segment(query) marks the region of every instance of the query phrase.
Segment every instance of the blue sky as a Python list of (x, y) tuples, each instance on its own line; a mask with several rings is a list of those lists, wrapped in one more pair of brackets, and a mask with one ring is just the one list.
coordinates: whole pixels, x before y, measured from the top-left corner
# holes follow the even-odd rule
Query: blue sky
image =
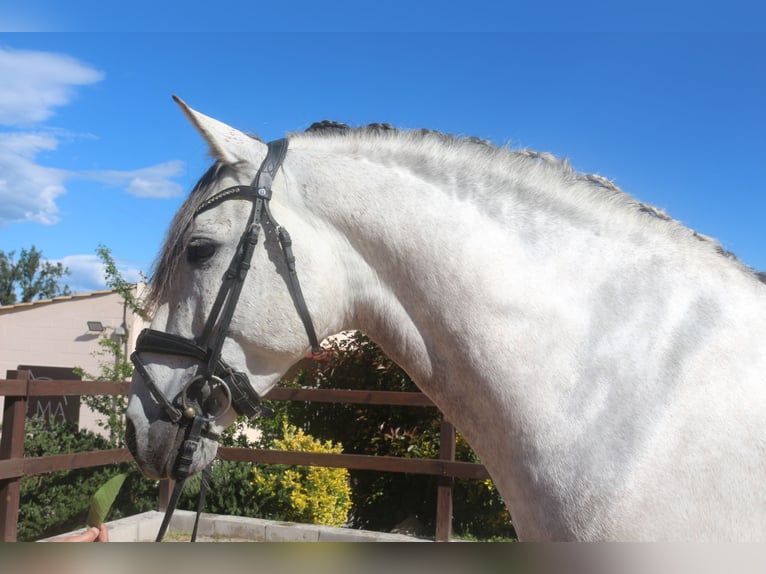
[(660, 207), (695, 230), (714, 237), (751, 267), (766, 270), (766, 184), (766, 38), (762, 8), (753, 3), (656, 4), (582, 3), (392, 2), (373, 9), (360, 2), (281, 2), (279, 7), (254, 7), (258, 3), (224, 1), (188, 8), (138, 0), (129, 4), (85, 1), (31, 2), (22, 9), (0, 0), (0, 249), (7, 252), (35, 245), (50, 259), (63, 262), (73, 272), (66, 282), (77, 292), (103, 287), (95, 251), (100, 242), (108, 246), (129, 279), (148, 273), (174, 211), (209, 164), (204, 145), (169, 97), (176, 93), (198, 110), (270, 140), (320, 119), (334, 119), (354, 125), (376, 122), (483, 137), (501, 145), (538, 149), (568, 158), (577, 170), (605, 175), (640, 200)]

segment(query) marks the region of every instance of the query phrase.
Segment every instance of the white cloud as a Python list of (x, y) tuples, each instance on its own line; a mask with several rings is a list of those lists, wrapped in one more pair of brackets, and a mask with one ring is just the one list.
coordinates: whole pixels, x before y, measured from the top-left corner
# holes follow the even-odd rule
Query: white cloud
[(137, 177), (132, 180), (126, 191), (130, 194), (138, 197), (151, 198), (167, 198), (180, 196), (183, 190), (179, 184), (165, 180), (159, 179), (148, 179)]
[(39, 163), (39, 156), (44, 152), (55, 152), (62, 141), (83, 136), (41, 127), (41, 123), (52, 116), (56, 108), (67, 105), (73, 100), (75, 87), (91, 84), (102, 80), (103, 74), (90, 66), (65, 55), (46, 52), (14, 50), (0, 46), (0, 126), (6, 126), (18, 131), (0, 131), (0, 227), (17, 222), (56, 223), (59, 219), (56, 200), (67, 191), (65, 184), (71, 180), (84, 179), (97, 181), (121, 188), (133, 196), (154, 199), (180, 196), (183, 191), (182, 186), (171, 179), (183, 173), (184, 162), (172, 161), (134, 170), (75, 172), (44, 166)]
[[(70, 270), (71, 274), (65, 277), (62, 282), (67, 284), (72, 292), (79, 293), (105, 289), (107, 288), (104, 278), (104, 265), (96, 255), (70, 255), (51, 262), (60, 263)], [(142, 271), (132, 264), (117, 260), (116, 264), (123, 278), (130, 283), (136, 283), (143, 279)]]
[(59, 132), (0, 132), (0, 228), (7, 224), (19, 222), (34, 222), (44, 224), (54, 224), (59, 220), (56, 199), (67, 191), (65, 184), (72, 180), (90, 180), (121, 188), (127, 193), (139, 198), (154, 199), (177, 197), (183, 194), (183, 186), (171, 180), (184, 172), (185, 162), (175, 160), (135, 170), (83, 171), (76, 172), (43, 166), (38, 163), (38, 155), (43, 152), (55, 151), (64, 138), (70, 139), (72, 135)]
[[(0, 125), (11, 126), (31, 125), (46, 119), (52, 115), (55, 107), (67, 105), (73, 96), (72, 86), (92, 83), (101, 80), (101, 73), (67, 56), (50, 53), (30, 51), (18, 51), (0, 47)], [(64, 185), (70, 174), (63, 170), (37, 164), (37, 156), (42, 152), (56, 151), (61, 139), (61, 132), (39, 129), (34, 131), (0, 132), (0, 228), (8, 223), (29, 221), (44, 224), (53, 224), (59, 220), (56, 199), (67, 191)]]
[(0, 227), (9, 222), (30, 221), (46, 224), (58, 222), (56, 199), (65, 192), (64, 183), (68, 176), (66, 171), (42, 166), (35, 163), (35, 157), (42, 151), (55, 150), (58, 144), (57, 138), (51, 134), (41, 133), (0, 133)]
[(73, 87), (96, 83), (103, 79), (103, 73), (66, 55), (37, 51), (15, 50), (0, 47), (0, 125), (13, 126), (28, 125), (44, 121), (53, 115), (55, 108), (69, 104), (75, 95)]
[(81, 173), (81, 177), (112, 185), (125, 186), (126, 192), (137, 197), (146, 198), (167, 198), (180, 196), (184, 191), (180, 184), (173, 182), (170, 178), (178, 176), (183, 173), (185, 165), (182, 161), (174, 160), (152, 166), (135, 170), (123, 171), (100, 171)]

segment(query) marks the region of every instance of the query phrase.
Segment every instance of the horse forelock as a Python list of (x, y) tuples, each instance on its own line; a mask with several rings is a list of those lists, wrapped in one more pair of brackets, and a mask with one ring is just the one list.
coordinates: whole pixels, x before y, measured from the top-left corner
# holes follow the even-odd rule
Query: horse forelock
[(228, 173), (233, 173), (236, 168), (221, 162), (215, 162), (203, 175), (195, 185), (192, 191), (176, 213), (166, 233), (163, 246), (154, 265), (149, 291), (146, 298), (146, 304), (151, 309), (156, 309), (162, 302), (167, 300), (169, 294), (174, 288), (173, 280), (178, 263), (182, 257), (185, 246), (185, 238), (197, 209), (216, 189), (219, 179)]

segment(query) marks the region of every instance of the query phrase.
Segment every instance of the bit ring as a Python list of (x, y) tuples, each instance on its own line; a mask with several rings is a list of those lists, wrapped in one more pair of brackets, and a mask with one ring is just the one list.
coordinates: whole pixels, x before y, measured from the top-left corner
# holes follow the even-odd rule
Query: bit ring
[(208, 422), (213, 422), (228, 412), (232, 406), (232, 398), (231, 391), (226, 383), (221, 378), (214, 375), (202, 375), (200, 374), (191, 379), (184, 387), (181, 394), (181, 400), (183, 408), (183, 412), (184, 416), (191, 419), (198, 415), (194, 406), (190, 405), (187, 401), (187, 391), (192, 385), (201, 380), (209, 382), (212, 390), (218, 385), (224, 389), (224, 393), (226, 397), (226, 403), (225, 407), (220, 413), (213, 415), (202, 415), (204, 420)]

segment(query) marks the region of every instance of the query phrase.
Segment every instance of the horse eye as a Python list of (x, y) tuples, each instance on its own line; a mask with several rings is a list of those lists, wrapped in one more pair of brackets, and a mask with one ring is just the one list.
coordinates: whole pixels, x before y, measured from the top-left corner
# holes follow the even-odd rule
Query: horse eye
[(190, 264), (200, 264), (205, 262), (211, 258), (216, 252), (216, 245), (212, 242), (204, 240), (194, 240), (188, 245), (186, 254), (187, 260)]

